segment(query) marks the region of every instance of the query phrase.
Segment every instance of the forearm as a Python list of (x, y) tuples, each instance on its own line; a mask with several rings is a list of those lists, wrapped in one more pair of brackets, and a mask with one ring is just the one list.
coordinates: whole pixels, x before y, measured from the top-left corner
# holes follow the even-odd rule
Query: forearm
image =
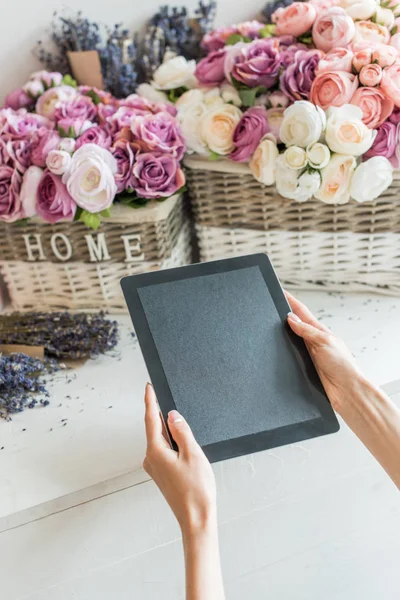
[(185, 557), (186, 581), (186, 600), (224, 600), (225, 596), (224, 592), (220, 560), (217, 523), (216, 518), (212, 517), (204, 526), (193, 529), (188, 528), (183, 534), (183, 541)]
[(385, 393), (375, 387), (361, 376), (356, 376), (352, 389), (342, 403), (338, 412), (348, 425), (378, 461), (400, 490), (400, 411)]

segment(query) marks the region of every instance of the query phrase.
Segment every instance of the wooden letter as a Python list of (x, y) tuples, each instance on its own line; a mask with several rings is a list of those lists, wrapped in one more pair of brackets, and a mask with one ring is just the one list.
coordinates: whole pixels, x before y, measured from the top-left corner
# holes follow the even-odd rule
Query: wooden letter
[[(144, 260), (144, 253), (136, 256), (132, 254), (135, 251), (140, 253), (140, 235), (134, 234), (129, 234), (127, 235), (122, 235), (121, 238), (123, 241), (125, 250), (126, 258), (124, 262), (133, 262), (140, 261)], [(137, 242), (133, 244), (129, 243), (135, 241)]]
[(105, 233), (98, 233), (97, 236), (97, 240), (93, 239), (93, 234), (88, 234), (84, 236), (86, 240), (89, 253), (90, 257), (90, 262), (106, 261), (111, 259), (108, 250), (106, 242)]
[[(47, 260), (43, 250), (41, 239), (41, 234), (34, 233), (36, 234), (22, 234), (24, 239), (28, 257), (28, 261), (33, 261), (40, 260), (42, 261)], [(37, 240), (32, 244), (29, 239), (31, 235)], [(35, 258), (33, 253), (34, 249), (38, 251), (38, 258)]]
[[(54, 254), (60, 261), (66, 261), (70, 259), (72, 255), (72, 247), (70, 242), (66, 235), (61, 233), (56, 233), (51, 236), (50, 244)], [(59, 238), (65, 245), (66, 253), (62, 254), (59, 250), (57, 246), (57, 241)]]

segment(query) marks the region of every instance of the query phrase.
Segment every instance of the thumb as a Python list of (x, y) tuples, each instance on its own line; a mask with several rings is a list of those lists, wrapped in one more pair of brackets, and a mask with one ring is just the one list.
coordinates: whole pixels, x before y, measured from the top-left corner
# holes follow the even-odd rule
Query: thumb
[(179, 412), (175, 410), (171, 410), (168, 415), (168, 424), (172, 437), (178, 446), (179, 452), (184, 455), (188, 455), (198, 448), (198, 445), (188, 424)]
[(288, 323), (293, 332), (304, 339), (306, 342), (318, 344), (322, 344), (326, 341), (327, 337), (327, 333), (310, 324), (303, 322), (297, 315), (293, 313), (288, 313)]

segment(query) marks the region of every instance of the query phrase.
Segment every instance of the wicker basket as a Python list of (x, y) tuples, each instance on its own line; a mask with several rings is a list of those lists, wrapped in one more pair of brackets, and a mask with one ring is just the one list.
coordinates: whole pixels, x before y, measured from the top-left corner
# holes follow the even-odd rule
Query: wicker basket
[(80, 223), (61, 223), (53, 225), (32, 219), (27, 226), (2, 224), (0, 234), (0, 271), (8, 290), (13, 310), (60, 309), (81, 310), (106, 309), (115, 312), (126, 312), (126, 307), (119, 285), (120, 278), (130, 274), (184, 265), (191, 261), (190, 231), (182, 197), (175, 196), (162, 203), (154, 202), (143, 208), (133, 209), (115, 205), (112, 217), (106, 220), (98, 231), (93, 232)]
[(319, 287), (332, 290), (370, 290), (393, 294), (400, 294), (400, 173), (396, 172), (392, 186), (377, 200), (361, 204), (353, 201), (343, 205), (328, 205), (316, 200), (299, 203), (282, 198), (273, 187), (266, 187), (255, 180), (247, 165), (221, 160), (213, 162), (197, 157), (187, 157), (186, 161), (188, 186), (194, 211), (201, 261), (259, 252), (268, 253), (282, 281), (287, 284), (308, 289)]

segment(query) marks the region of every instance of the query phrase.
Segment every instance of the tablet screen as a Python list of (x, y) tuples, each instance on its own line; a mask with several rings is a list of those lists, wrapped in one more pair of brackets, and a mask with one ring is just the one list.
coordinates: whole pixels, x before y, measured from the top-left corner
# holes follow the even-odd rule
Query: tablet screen
[(203, 446), (318, 419), (322, 414), (312, 397), (315, 392), (304, 374), (304, 368), (273, 301), (259, 266), (249, 267), (138, 287), (137, 292), (176, 407), (187, 419), (199, 443)]

